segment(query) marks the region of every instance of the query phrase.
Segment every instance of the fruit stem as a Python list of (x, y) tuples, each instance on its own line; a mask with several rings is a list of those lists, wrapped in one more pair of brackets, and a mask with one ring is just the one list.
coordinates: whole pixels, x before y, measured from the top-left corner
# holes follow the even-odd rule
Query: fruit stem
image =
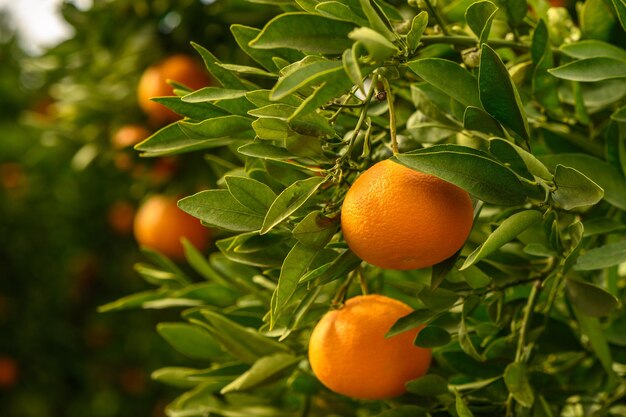
[(367, 295), (369, 292), (367, 283), (363, 274), (362, 267), (357, 267), (356, 272), (361, 289), (361, 291), (363, 295)]
[(382, 81), (386, 94), (389, 110), (390, 133), (391, 139), (391, 144), (392, 150), (394, 155), (398, 153), (398, 148), (396, 127), (396, 123), (394, 103), (394, 99), (389, 81), (383, 77)]
[(376, 72), (372, 77), (370, 88), (365, 99), (362, 107), (360, 113), (358, 121), (352, 134), (349, 139), (348, 148), (344, 155), (341, 158), (342, 161), (345, 158), (349, 158), (355, 141), (357, 137), (361, 130), (364, 121), (366, 117), (369, 106), (375, 91), (379, 76)]
[[(541, 280), (536, 279), (534, 282), (526, 304), (519, 335), (515, 358), (515, 362), (524, 362), (524, 351), (526, 343), (526, 338), (535, 303), (537, 299), (541, 285)], [(514, 397), (509, 393), (506, 403), (506, 416), (512, 416)], [(526, 352), (528, 357), (528, 352)]]
[(534, 305), (538, 295), (541, 284), (541, 280), (536, 280), (533, 284), (525, 309), (524, 315), (522, 321), (518, 343), (516, 352), (515, 361), (518, 362), (522, 361), (522, 357), (524, 353), (524, 349), (526, 341), (526, 337), (528, 329), (534, 308)]
[(356, 273), (352, 272), (348, 276), (344, 282), (339, 289), (337, 293), (331, 302), (331, 309), (337, 309), (342, 307), (349, 287), (355, 274)]

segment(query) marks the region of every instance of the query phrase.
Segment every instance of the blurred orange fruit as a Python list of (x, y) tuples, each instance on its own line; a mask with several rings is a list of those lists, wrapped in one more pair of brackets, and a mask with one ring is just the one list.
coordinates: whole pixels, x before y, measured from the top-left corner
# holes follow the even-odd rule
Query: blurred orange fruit
[(386, 399), (398, 396), (406, 392), (405, 383), (426, 374), (431, 360), (431, 350), (414, 346), (413, 341), (422, 328), (416, 328), (389, 338), (384, 337), (396, 320), (414, 311), (407, 305), (394, 299), (380, 295), (365, 295), (349, 299), (342, 308), (328, 312), (315, 327), (309, 340), (309, 360), (314, 373), (322, 383), (332, 391), (354, 398), (365, 399)]
[(151, 100), (151, 98), (158, 97), (169, 96), (173, 95), (173, 89), (167, 82), (167, 80), (175, 81), (195, 90), (201, 88), (210, 84), (210, 80), (204, 67), (197, 61), (193, 58), (185, 55), (178, 54), (169, 57), (157, 64), (146, 69), (142, 75), (139, 81), (137, 93), (139, 105), (149, 117), (154, 124), (161, 125), (173, 122), (179, 120), (181, 117), (166, 107)]
[(351, 250), (368, 263), (387, 269), (406, 270), (428, 267), (447, 259), (462, 247), (470, 232), (473, 221), (473, 210), (471, 200), (467, 192), (437, 177), (415, 171), (390, 160), (386, 160), (376, 164), (359, 176), (348, 191), (342, 206), (341, 223), (344, 237)]
[(110, 206), (107, 212), (107, 220), (114, 232), (120, 235), (127, 235), (131, 233), (133, 229), (133, 224), (135, 213), (135, 208), (130, 202), (124, 201), (117, 201)]
[(142, 125), (131, 124), (127, 124), (118, 129), (111, 138), (111, 142), (114, 149), (121, 149), (132, 146), (142, 141), (150, 136), (150, 131)]
[(6, 356), (2, 356), (0, 359), (0, 389), (8, 389), (12, 387), (17, 383), (19, 376), (19, 368), (16, 360), (10, 357)]
[(186, 237), (198, 250), (203, 251), (207, 249), (210, 243), (210, 233), (209, 229), (201, 225), (200, 221), (179, 209), (175, 199), (164, 195), (155, 195), (146, 200), (137, 212), (134, 222), (134, 232), (136, 240), (140, 245), (152, 248), (176, 260), (184, 260), (184, 249), (181, 243), (181, 238)]

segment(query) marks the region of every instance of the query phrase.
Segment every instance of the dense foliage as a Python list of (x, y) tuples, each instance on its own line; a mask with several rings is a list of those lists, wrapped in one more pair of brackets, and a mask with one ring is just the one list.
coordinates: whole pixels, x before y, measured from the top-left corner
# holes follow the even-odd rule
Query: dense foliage
[[(420, 0), (416, 1), (220, 0), (207, 7), (195, 2), (153, 2), (97, 2), (85, 13), (68, 6), (66, 15), (81, 34), (26, 66), (43, 77), (58, 111), (45, 143), (75, 143), (63, 168), (82, 171), (94, 196), (68, 196), (68, 185), (59, 185), (58, 198), (75, 208), (88, 201), (105, 205), (123, 194), (134, 204), (150, 192), (187, 193), (178, 206), (210, 227), (216, 240), (212, 253), (202, 253), (186, 242), (187, 264), (176, 263), (147, 248), (135, 269), (153, 288), (108, 303), (100, 309), (123, 333), (130, 317), (166, 317), (156, 330), (174, 349), (190, 359), (153, 371), (152, 378), (183, 392), (165, 409), (168, 416), (496, 416), (626, 416), (626, 317), (623, 304), (626, 298), (626, 215), (626, 6), (622, 0), (590, 0), (565, 8), (552, 7), (544, 0)], [(410, 168), (436, 175), (470, 192), (475, 206), (474, 228), (462, 251), (432, 268), (409, 271), (382, 270), (362, 262), (347, 247), (339, 226), (342, 199), (357, 176), (378, 161), (389, 158)], [(414, 344), (434, 349), (430, 373), (407, 384), (408, 394), (387, 401), (356, 401), (324, 389), (310, 369), (306, 356), (310, 330), (330, 308), (340, 306), (347, 297), (370, 292), (401, 300), (416, 310), (393, 325), (389, 337), (426, 324)], [(119, 125), (145, 120), (133, 98), (140, 72), (157, 58), (173, 51), (191, 52), (190, 40), (216, 84), (193, 92), (175, 83), (177, 97), (159, 100), (185, 118), (160, 129), (136, 148), (146, 160), (127, 154), (144, 171), (166, 158), (178, 158), (179, 174), (156, 182), (141, 173), (115, 173), (115, 186), (86, 178), (117, 163), (108, 139)], [(145, 345), (146, 326), (141, 331), (117, 334), (136, 348), (130, 356), (158, 348)], [(28, 200), (11, 212), (48, 214), (42, 203)], [(110, 26), (131, 13), (143, 22), (124, 29)], [(85, 237), (67, 236), (80, 245), (101, 231), (89, 228)], [(115, 255), (109, 267), (131, 269)], [(106, 396), (97, 403), (112, 412)], [(151, 312), (116, 312), (141, 307)], [(14, 262), (28, 264), (26, 255)]]
[[(624, 275), (626, 168), (625, 136), (626, 52), (623, 48), (626, 7), (621, 1), (588, 0), (569, 10), (551, 7), (544, 1), (410, 1), (406, 4), (379, 1), (265, 1), (285, 11), (261, 27), (231, 25), (232, 36), (256, 65), (223, 63), (201, 45), (194, 45), (217, 84), (197, 91), (175, 90), (180, 99), (166, 103), (185, 118), (162, 129), (136, 147), (145, 158), (202, 151), (211, 171), (218, 175), (217, 187), (181, 199), (178, 206), (221, 233), (208, 259), (187, 244), (187, 260), (197, 273), (191, 276), (152, 252), (153, 269), (143, 270), (143, 276), (158, 288), (109, 303), (104, 310), (144, 307), (183, 307), (182, 322), (161, 323), (157, 330), (178, 351), (199, 359), (195, 368), (167, 367), (153, 372), (154, 379), (189, 390), (166, 408), (169, 416), (379, 415), (384, 416), (498, 415), (577, 416), (623, 415), (625, 357)], [(430, 268), (405, 272), (383, 270), (364, 264), (346, 246), (338, 227), (342, 198), (357, 175), (376, 162), (388, 158), (419, 171), (434, 174), (468, 191), (475, 200), (475, 224), (467, 244), (455, 257)], [(408, 394), (393, 400), (359, 402), (336, 395), (319, 385), (305, 358), (311, 328), (332, 305), (363, 291), (386, 294), (410, 304), (416, 311), (396, 323), (389, 336), (426, 323), (415, 344), (434, 348), (434, 363), (428, 375), (407, 384)]]

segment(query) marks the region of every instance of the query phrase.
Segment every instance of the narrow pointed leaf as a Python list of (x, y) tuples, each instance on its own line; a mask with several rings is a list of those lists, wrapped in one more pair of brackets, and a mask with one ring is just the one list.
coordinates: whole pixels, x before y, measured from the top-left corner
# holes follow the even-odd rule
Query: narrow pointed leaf
[(317, 190), (324, 180), (322, 177), (312, 177), (307, 179), (298, 181), (287, 188), (276, 198), (266, 215), (260, 233), (265, 234), (292, 214), (304, 204)]
[(480, 96), (480, 101), (484, 109), (498, 121), (511, 129), (525, 140), (529, 140), (529, 129), (528, 124), (521, 100), (517, 89), (511, 79), (506, 67), (494, 50), (486, 44), (483, 44), (482, 49), (478, 80)]
[(555, 77), (571, 81), (592, 82), (618, 78), (626, 78), (626, 64), (623, 60), (606, 57), (597, 57), (595, 58), (589, 58), (571, 62), (548, 71)]
[(490, 234), (486, 241), (476, 249), (469, 255), (460, 270), (468, 268), (497, 250), (505, 244), (512, 240), (522, 232), (541, 220), (542, 216), (540, 212), (533, 210), (526, 210), (515, 214), (504, 220), (498, 228)]

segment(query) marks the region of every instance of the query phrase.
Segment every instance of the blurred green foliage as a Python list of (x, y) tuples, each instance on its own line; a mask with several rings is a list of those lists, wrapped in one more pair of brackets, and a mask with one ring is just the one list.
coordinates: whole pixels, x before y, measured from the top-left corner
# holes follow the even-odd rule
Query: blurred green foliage
[[(103, 315), (96, 312), (96, 307), (119, 296), (140, 290), (142, 284), (131, 266), (141, 258), (130, 232), (115, 231), (109, 221), (111, 205), (121, 201), (135, 207), (148, 193), (166, 190), (170, 176), (178, 177), (175, 193), (212, 181), (191, 175), (203, 161), (200, 155), (180, 161), (140, 161), (132, 150), (112, 150), (110, 139), (117, 128), (126, 123), (144, 124), (147, 120), (136, 104), (136, 84), (143, 70), (161, 58), (174, 53), (192, 53), (191, 40), (210, 45), (231, 59), (238, 53), (227, 27), (234, 21), (265, 22), (273, 12), (265, 8), (261, 12), (241, 1), (113, 1), (96, 2), (86, 11), (68, 3), (62, 5), (63, 16), (73, 28), (73, 37), (38, 56), (30, 56), (20, 49), (17, 37), (8, 24), (0, 24), (0, 133), (0, 381), (0, 415), (8, 417), (42, 417), (162, 415), (163, 405), (174, 395), (171, 389), (150, 381), (149, 372), (167, 360), (185, 364), (188, 360), (170, 350), (154, 330), (156, 322), (175, 318), (168, 311), (145, 316), (134, 313)], [(1, 14), (4, 23), (11, 17)]]

